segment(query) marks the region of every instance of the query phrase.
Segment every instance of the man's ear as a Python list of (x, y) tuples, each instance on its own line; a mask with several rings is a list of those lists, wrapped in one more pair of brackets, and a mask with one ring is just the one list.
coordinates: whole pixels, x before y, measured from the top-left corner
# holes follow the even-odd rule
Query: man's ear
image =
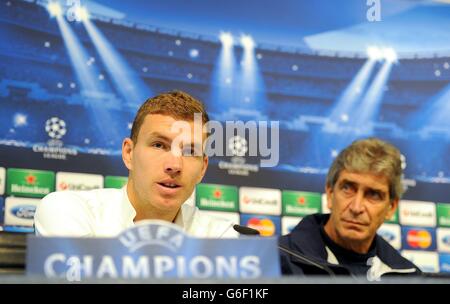
[(133, 153), (134, 145), (133, 141), (129, 138), (125, 138), (122, 145), (122, 158), (124, 163), (128, 170), (133, 170), (132, 165)]
[(209, 163), (209, 159), (207, 155), (203, 156), (202, 165), (203, 166), (202, 169), (201, 174), (198, 180), (197, 179), (197, 184), (200, 183), (203, 178), (205, 174)]
[(328, 209), (332, 210), (332, 199), (333, 193), (332, 188), (327, 185), (326, 184), (325, 191), (326, 191), (327, 205)]
[(398, 207), (399, 200), (398, 198), (393, 200), (392, 200), (389, 205), (389, 209), (387, 213), (385, 218), (386, 220), (390, 220), (394, 214)]

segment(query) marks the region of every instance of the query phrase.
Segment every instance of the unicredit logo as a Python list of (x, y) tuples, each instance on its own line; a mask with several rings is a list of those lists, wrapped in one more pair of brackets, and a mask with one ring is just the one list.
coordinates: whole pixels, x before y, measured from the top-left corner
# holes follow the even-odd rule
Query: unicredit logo
[(249, 204), (266, 205), (276, 206), (277, 205), (277, 201), (275, 200), (271, 200), (260, 198), (250, 198), (246, 196), (243, 197), (243, 201), (245, 204)]
[(433, 213), (431, 212), (412, 210), (413, 211), (408, 210), (404, 210), (403, 213), (404, 216), (409, 217), (427, 217), (431, 218), (433, 215)]
[(80, 183), (79, 184), (73, 183), (62, 182), (58, 184), (59, 188), (59, 190), (86, 190), (97, 189), (101, 187), (97, 185), (88, 185)]
[(425, 249), (431, 246), (432, 240), (431, 234), (428, 231), (424, 230), (410, 230), (407, 235), (407, 244), (413, 248), (418, 248)]
[(36, 207), (32, 205), (20, 205), (12, 208), (10, 212), (15, 216), (22, 219), (33, 219), (34, 217)]

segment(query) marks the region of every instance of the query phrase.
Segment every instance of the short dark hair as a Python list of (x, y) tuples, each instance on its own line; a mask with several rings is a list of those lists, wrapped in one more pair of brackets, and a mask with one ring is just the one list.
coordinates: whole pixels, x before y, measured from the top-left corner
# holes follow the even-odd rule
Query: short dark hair
[(138, 134), (146, 116), (150, 114), (159, 114), (171, 116), (171, 117), (188, 121), (194, 121), (194, 113), (200, 113), (202, 116), (202, 121), (204, 125), (210, 120), (202, 102), (182, 91), (170, 91), (172, 92), (163, 93), (148, 99), (141, 105), (134, 119), (131, 130), (130, 137), (135, 144), (138, 138)]
[(402, 198), (403, 188), (401, 181), (402, 176), (401, 157), (400, 151), (392, 145), (386, 142), (376, 138), (366, 138), (368, 139), (357, 140), (340, 152), (333, 162), (328, 172), (326, 183), (328, 187), (333, 188), (338, 179), (340, 173), (343, 169), (350, 172), (380, 174), (384, 176), (388, 179), (390, 200)]

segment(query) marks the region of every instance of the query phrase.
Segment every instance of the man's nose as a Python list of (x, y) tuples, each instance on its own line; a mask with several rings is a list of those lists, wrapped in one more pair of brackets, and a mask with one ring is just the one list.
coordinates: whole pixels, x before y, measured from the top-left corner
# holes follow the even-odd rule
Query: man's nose
[(352, 201), (350, 205), (350, 209), (352, 213), (357, 214), (359, 214), (363, 212), (364, 210), (364, 202), (365, 198), (364, 193), (363, 191), (358, 191)]
[(164, 164), (164, 170), (166, 174), (173, 175), (178, 174), (181, 172), (182, 168), (182, 159), (180, 154), (176, 153), (172, 153), (172, 151), (169, 151), (165, 159)]

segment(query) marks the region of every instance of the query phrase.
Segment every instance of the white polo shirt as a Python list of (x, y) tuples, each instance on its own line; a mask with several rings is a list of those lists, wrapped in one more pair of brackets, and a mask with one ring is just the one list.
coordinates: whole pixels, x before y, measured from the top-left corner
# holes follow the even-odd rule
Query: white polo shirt
[[(50, 193), (41, 200), (37, 207), (34, 220), (36, 234), (42, 236), (92, 237), (112, 237), (116, 236), (126, 229), (135, 225), (134, 220), (136, 213), (128, 198), (125, 186), (121, 189), (99, 189), (87, 191), (63, 191)], [(192, 236), (206, 238), (238, 237), (238, 233), (233, 228), (233, 223), (228, 220), (203, 214), (197, 208), (184, 203), (175, 219), (175, 224), (183, 228), (186, 233)]]

